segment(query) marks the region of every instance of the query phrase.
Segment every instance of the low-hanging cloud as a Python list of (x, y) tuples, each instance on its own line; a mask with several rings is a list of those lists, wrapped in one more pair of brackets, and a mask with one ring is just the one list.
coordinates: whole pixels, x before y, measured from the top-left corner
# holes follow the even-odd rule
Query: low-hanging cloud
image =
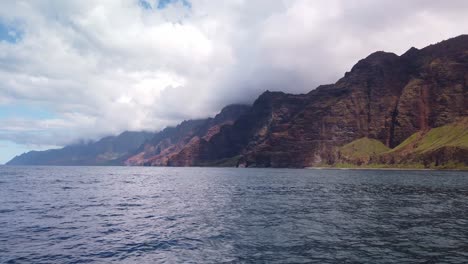
[(358, 60), (377, 50), (391, 51), (400, 54), (412, 46), (420, 47), (468, 32), (468, 1), (415, 1), (365, 0), (356, 1), (336, 0), (325, 1), (283, 0), (165, 1), (165, 5), (158, 5), (158, 1), (122, 0), (96, 0), (38, 1), (1, 1), (0, 6), (0, 23), (20, 34), (15, 41), (0, 40), (0, 105), (28, 104), (45, 109), (54, 116), (47, 118), (2, 117), (0, 131), (0, 140), (9, 140), (21, 144), (63, 145), (82, 139), (90, 139), (127, 130), (158, 130), (186, 119), (206, 117), (213, 114), (224, 105), (231, 103), (250, 103), (264, 90), (280, 90), (295, 93), (307, 92), (322, 84), (334, 82)]

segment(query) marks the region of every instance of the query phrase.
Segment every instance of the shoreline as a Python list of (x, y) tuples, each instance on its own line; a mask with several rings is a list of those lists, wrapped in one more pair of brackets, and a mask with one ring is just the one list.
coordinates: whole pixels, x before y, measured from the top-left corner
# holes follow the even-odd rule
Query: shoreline
[[(296, 169), (319, 170), (376, 170), (399, 171), (455, 171), (468, 172), (468, 168), (428, 168), (412, 168), (384, 167), (380, 168), (376, 167), (331, 167), (295, 167), (297, 168), (289, 167), (248, 167), (245, 169)], [(140, 168), (204, 168), (228, 168), (241, 169), (245, 167), (221, 166), (182, 166), (178, 167), (174, 166), (138, 166), (116, 165), (12, 165), (0, 164), (0, 167), (112, 167), (133, 168), (131, 167)]]
[(466, 169), (459, 169), (449, 168), (445, 169), (429, 168), (381, 168), (361, 167), (344, 167), (346, 168), (338, 167), (306, 167), (303, 169), (322, 170), (380, 170), (401, 171), (463, 171), (468, 172), (468, 168)]

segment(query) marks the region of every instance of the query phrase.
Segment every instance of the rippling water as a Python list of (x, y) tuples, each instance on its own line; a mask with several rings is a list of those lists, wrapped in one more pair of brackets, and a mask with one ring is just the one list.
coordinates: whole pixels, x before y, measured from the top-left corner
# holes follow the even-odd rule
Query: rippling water
[(407, 171), (305, 170), (255, 169), (93, 167), (8, 167), (2, 166), (0, 172), (0, 263), (11, 263), (258, 263), (468, 263), (468, 172)]

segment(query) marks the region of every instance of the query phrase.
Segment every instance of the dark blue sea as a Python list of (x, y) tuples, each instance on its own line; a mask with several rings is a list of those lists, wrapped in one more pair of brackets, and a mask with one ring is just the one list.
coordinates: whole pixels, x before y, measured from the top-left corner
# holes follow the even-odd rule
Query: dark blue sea
[(0, 166), (0, 263), (464, 263), (468, 263), (468, 172), (415, 171), (251, 169), (126, 167), (14, 167)]

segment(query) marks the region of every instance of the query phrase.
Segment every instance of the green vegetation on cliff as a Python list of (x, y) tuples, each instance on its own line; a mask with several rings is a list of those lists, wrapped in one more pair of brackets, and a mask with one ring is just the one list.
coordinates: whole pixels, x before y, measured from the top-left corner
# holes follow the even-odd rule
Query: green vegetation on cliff
[(466, 118), (459, 122), (447, 125), (440, 127), (434, 128), (425, 133), (423, 132), (418, 132), (414, 134), (407, 139), (395, 148), (389, 152), (395, 153), (401, 151), (411, 148), (413, 152), (421, 153), (434, 151), (444, 147), (449, 147), (464, 148), (468, 149), (468, 118)]
[(375, 139), (370, 139), (365, 137), (354, 141), (345, 145), (339, 149), (339, 159), (340, 159), (347, 163), (353, 163), (359, 165), (364, 164), (368, 164), (371, 158), (382, 153), (389, 151), (390, 149), (381, 142)]
[(374, 168), (422, 168), (445, 169), (468, 169), (468, 118), (464, 118), (455, 123), (415, 133), (409, 137), (399, 145), (392, 149), (387, 148), (383, 143), (375, 139), (363, 138), (356, 140), (341, 147), (338, 151), (338, 161), (332, 166), (337, 167), (348, 167), (353, 168), (357, 167)]

